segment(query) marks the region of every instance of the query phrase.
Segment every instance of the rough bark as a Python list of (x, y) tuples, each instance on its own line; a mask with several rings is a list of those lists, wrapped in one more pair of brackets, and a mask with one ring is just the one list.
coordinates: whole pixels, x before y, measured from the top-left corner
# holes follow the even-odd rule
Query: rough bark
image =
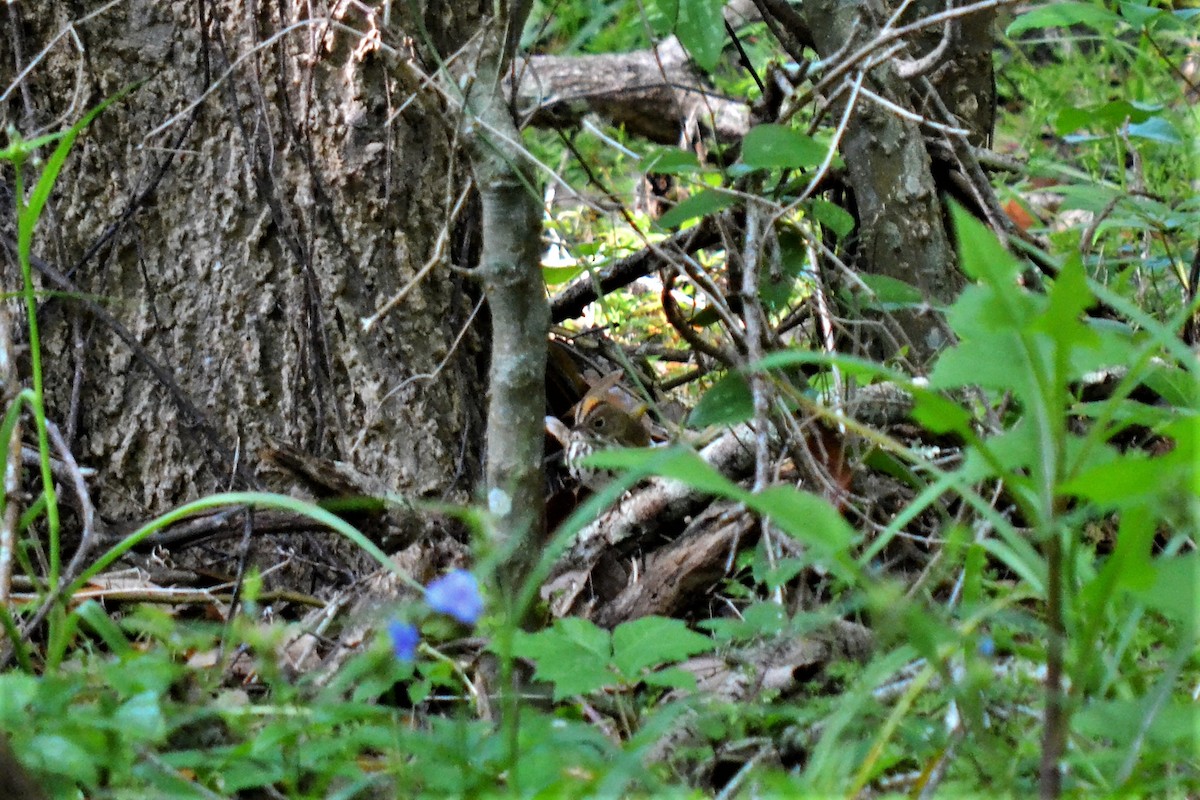
[[(863, 270), (899, 279), (917, 287), (929, 303), (949, 303), (963, 284), (944, 225), (941, 207), (930, 169), (930, 161), (919, 125), (878, 104), (859, 97), (840, 143), (857, 209)], [(871, 39), (887, 15), (878, 0), (835, 1), (813, 0), (805, 3), (803, 14), (819, 55), (826, 60), (854, 50)], [(919, 311), (901, 311), (894, 314), (913, 347), (914, 362), (923, 363), (943, 344), (942, 332), (935, 315)], [(863, 85), (904, 108), (909, 106), (909, 88), (897, 75), (890, 62), (872, 68)], [(876, 352), (875, 357), (892, 358), (896, 353)], [(851, 38), (855, 45), (844, 51)]]
[[(926, 29), (915, 37), (912, 58), (920, 58), (941, 48), (944, 36), (950, 36), (936, 64), (928, 75), (930, 83), (948, 110), (971, 132), (970, 142), (978, 146), (990, 144), (995, 118), (995, 95), (993, 53), (995, 44), (992, 32), (997, 13), (994, 8), (965, 16), (950, 23), (948, 27), (938, 26)], [(946, 0), (917, 0), (901, 19), (903, 25), (945, 10)], [(942, 115), (927, 101), (917, 110), (931, 119), (937, 119)], [(964, 5), (960, 0), (954, 5)]]
[[(384, 22), (353, 10), (333, 19), (333, 4), (290, 2), (275, 4), (130, 0), (76, 25), (82, 54), (63, 36), (0, 104), (0, 127), (11, 123), (27, 135), (61, 127), (133, 80), (145, 85), (101, 116), (70, 158), (34, 247), (134, 335), (141, 354), (113, 334), (112, 326), (68, 298), (49, 298), (42, 305), (51, 415), (72, 433), (80, 462), (97, 469), (97, 507), (108, 520), (139, 519), (208, 492), (248, 482), (286, 490), (290, 481), (256, 473), (259, 447), (274, 439), (349, 465), (406, 495), (464, 498), (481, 448), (478, 348), (470, 334), (456, 343), (475, 302), (448, 266), (464, 250), (461, 236), (439, 237), (464, 186), (464, 169), (453, 157), (453, 131), (435, 94), (420, 87), (416, 67), (435, 65), (426, 43), (445, 54), (460, 48), (479, 23), (479, 3), (466, 3), (429, 10), (412, 62), (365, 34)], [(68, 24), (80, 20), (73, 4), (0, 6), (0, 91)], [(434, 265), (402, 303), (367, 331), (361, 323), (429, 264)], [(147, 367), (146, 357), (158, 361), (205, 418), (197, 421)], [(396, 4), (383, 43), (420, 29), (407, 4)], [(4, 263), (4, 291), (14, 290), (15, 264)], [(205, 422), (218, 431), (218, 448), (199, 434)], [(11, 227), (11, 205), (0, 219)]]

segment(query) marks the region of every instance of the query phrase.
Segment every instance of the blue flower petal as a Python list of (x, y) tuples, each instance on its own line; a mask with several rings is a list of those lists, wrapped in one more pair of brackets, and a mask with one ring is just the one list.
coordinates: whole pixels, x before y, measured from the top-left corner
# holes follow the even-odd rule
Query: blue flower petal
[(394, 620), (388, 624), (387, 630), (393, 646), (395, 657), (402, 662), (412, 662), (415, 658), (416, 650), (420, 640), (420, 633), (417, 627), (409, 623)]
[(476, 578), (469, 572), (464, 570), (455, 570), (427, 585), (425, 599), (430, 608), (437, 612), (446, 614), (467, 625), (473, 625), (483, 613), (483, 601)]

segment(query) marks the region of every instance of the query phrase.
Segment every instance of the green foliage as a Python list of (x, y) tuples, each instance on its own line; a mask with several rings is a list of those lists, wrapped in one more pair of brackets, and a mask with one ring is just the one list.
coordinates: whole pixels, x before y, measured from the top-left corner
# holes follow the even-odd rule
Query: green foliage
[(515, 655), (532, 660), (536, 667), (535, 677), (553, 685), (555, 700), (615, 688), (627, 688), (639, 683), (667, 688), (694, 688), (694, 676), (678, 670), (649, 671), (662, 665), (678, 661), (713, 648), (710, 638), (691, 632), (683, 622), (659, 617), (647, 617), (620, 624), (610, 633), (599, 628), (589, 621), (577, 618), (559, 619), (552, 627), (536, 633), (517, 633)]
[[(694, 427), (734, 425), (754, 411), (746, 374), (783, 375), (801, 365), (820, 370), (807, 391), (792, 388), (785, 401), (850, 432), (870, 451), (864, 462), (912, 490), (892, 518), (874, 526), (854, 524), (823, 497), (786, 485), (755, 493), (734, 484), (685, 448), (607, 452), (591, 459), (624, 475), (564, 522), (520, 598), (503, 598), (477, 631), (502, 666), (521, 658), (549, 698), (520, 705), (504, 685), (497, 713), (443, 643), (462, 633), (444, 621), (428, 621), (419, 658), (399, 663), (381, 635), (332, 675), (294, 676), (280, 659), (292, 630), (239, 617), (222, 629), (143, 606), (122, 615), (94, 602), (67, 601), (144, 538), (193, 513), (233, 504), (298, 512), (346, 537), (392, 570), (394, 563), (342, 517), (290, 498), (250, 493), (218, 495), (189, 504), (137, 530), (62, 585), (54, 488), (48, 465), (40, 379), (7, 411), (0, 438), (5, 445), (25, 406), (34, 410), (43, 459), (42, 495), (25, 515), (20, 559), (31, 576), (37, 555), (33, 526), (48, 520), (50, 571), (36, 605), (49, 607), (45, 650), (16, 647), (17, 668), (0, 675), (0, 729), (49, 792), (61, 797), (364, 796), (658, 796), (681, 791), (686, 765), (714, 762), (736, 741), (754, 742), (791, 760), (745, 761), (742, 796), (817, 796), (877, 793), (896, 775), (940, 776), (943, 796), (1035, 793), (1047, 696), (1044, 672), (1060, 639), (1066, 700), (1066, 783), (1077, 796), (1186, 796), (1200, 786), (1194, 753), (1200, 563), (1191, 540), (1200, 507), (1200, 366), (1176, 335), (1189, 310), (1179, 301), (1200, 209), (1189, 187), (1196, 167), (1185, 151), (1196, 122), (1162, 56), (1193, 34), (1198, 11), (1144, 3), (1074, 2), (1036, 5), (1007, 25), (1009, 37), (1046, 36), (1061, 44), (1048, 62), (1033, 63), (1015, 43), (1004, 76), (1010, 109), (1000, 139), (1030, 155), (1029, 181), (1050, 179), (1062, 212), (1091, 212), (1094, 223), (1048, 224), (1045, 287), (1030, 279), (1030, 268), (966, 213), (953, 211), (962, 267), (972, 283), (946, 312), (955, 337), (924, 383), (862, 358), (803, 349), (780, 352), (715, 380), (688, 419)], [(697, 624), (650, 616), (605, 630), (582, 618), (564, 618), (537, 632), (517, 629), (550, 566), (580, 529), (640, 478), (659, 475), (744, 505), (788, 548), (740, 553), (725, 589), (732, 612)], [(701, 68), (718, 72), (726, 38), (717, 3), (595, 1), (538, 5), (547, 24), (525, 35), (529, 45), (556, 52), (621, 50), (644, 44), (645, 32), (676, 33)], [(694, 192), (657, 222), (666, 230), (738, 204), (746, 175), (778, 171), (765, 199), (790, 204), (828, 149), (798, 128), (762, 124), (747, 136), (739, 161), (724, 174), (672, 149), (648, 148), (640, 166), (680, 177)], [(699, 696), (684, 661), (706, 652), (757, 665), (746, 649), (814, 640), (850, 620), (870, 624), (876, 647), (863, 664), (838, 662), (795, 694), (767, 691), (734, 705)], [(845, 381), (894, 383), (915, 397), (914, 418), (924, 429), (962, 443), (961, 459), (938, 458), (831, 412), (815, 399), (835, 371)], [(35, 313), (28, 255), (38, 219), (74, 139), (99, 110), (65, 132), (26, 142), (15, 137), (0, 156), (22, 167), (43, 147), (58, 144), (17, 213), (25, 298)], [(555, 230), (578, 263), (546, 270), (553, 285), (640, 247), (640, 232), (580, 212), (557, 215)], [(932, 530), (927, 573), (903, 586), (887, 569), (886, 554), (919, 518)], [(842, 206), (814, 197), (795, 207), (783, 226), (815, 223), (836, 240), (854, 235), (854, 220)], [(763, 302), (775, 314), (808, 289), (804, 247), (781, 232), (783, 289)], [(901, 280), (865, 276), (862, 305), (883, 312), (919, 306), (920, 294)], [(575, 143), (606, 178), (629, 172), (632, 158), (605, 140)], [(633, 299), (611, 299), (605, 315), (643, 334), (653, 330)], [(819, 598), (802, 610), (775, 601), (804, 575), (819, 575)], [(689, 743), (668, 767), (651, 763), (657, 744), (684, 731)], [(558, 139), (544, 136), (533, 148), (546, 163), (561, 163)], [(1112, 371), (1111, 389), (1096, 397), (1087, 390), (1099, 370)], [(0, 619), (11, 642), (24, 611), (4, 609)], [(458, 510), (477, 531), (487, 533), (483, 512)], [(480, 535), (481, 571), (497, 556)], [(253, 695), (230, 678), (256, 675)], [(30, 356), (41, 358), (34, 328)]]
[(717, 63), (727, 38), (722, 19), (723, 0), (654, 0), (649, 4), (652, 9), (649, 20), (658, 34), (674, 33), (697, 65), (703, 70), (712, 71)]
[(831, 148), (798, 131), (783, 125), (773, 124), (764, 124), (753, 127), (743, 139), (742, 160), (749, 168), (763, 168), (804, 169), (818, 166), (827, 156)]

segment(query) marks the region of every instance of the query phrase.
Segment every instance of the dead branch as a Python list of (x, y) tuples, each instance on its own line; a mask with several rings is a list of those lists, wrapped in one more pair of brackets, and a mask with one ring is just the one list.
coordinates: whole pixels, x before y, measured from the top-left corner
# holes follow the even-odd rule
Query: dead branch
[(559, 322), (579, 316), (588, 305), (600, 297), (625, 286), (639, 278), (667, 265), (668, 258), (674, 255), (688, 255), (717, 243), (719, 239), (716, 218), (706, 216), (698, 225), (676, 234), (654, 246), (647, 247), (609, 266), (597, 271), (595, 275), (585, 275), (575, 280), (551, 300), (551, 313), (553, 322)]
[(573, 127), (589, 114), (599, 115), (631, 133), (662, 144), (678, 145), (686, 119), (698, 119), (706, 133), (723, 143), (739, 141), (749, 129), (750, 109), (745, 102), (720, 96), (689, 66), (686, 52), (674, 36), (652, 49), (619, 54), (572, 56), (531, 56), (515, 67), (516, 87), (510, 74), (504, 91), (514, 94), (525, 123), (540, 127)]

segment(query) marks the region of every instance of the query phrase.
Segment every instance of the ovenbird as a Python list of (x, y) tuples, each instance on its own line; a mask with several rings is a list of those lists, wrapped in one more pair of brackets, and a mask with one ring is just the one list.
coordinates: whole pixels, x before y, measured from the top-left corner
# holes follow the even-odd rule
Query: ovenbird
[(598, 491), (612, 479), (612, 472), (582, 465), (583, 459), (599, 450), (615, 447), (644, 447), (650, 445), (650, 436), (642, 420), (644, 409), (627, 411), (607, 397), (589, 395), (578, 405), (575, 424), (569, 433), (565, 451), (565, 459), (570, 474), (583, 485)]

